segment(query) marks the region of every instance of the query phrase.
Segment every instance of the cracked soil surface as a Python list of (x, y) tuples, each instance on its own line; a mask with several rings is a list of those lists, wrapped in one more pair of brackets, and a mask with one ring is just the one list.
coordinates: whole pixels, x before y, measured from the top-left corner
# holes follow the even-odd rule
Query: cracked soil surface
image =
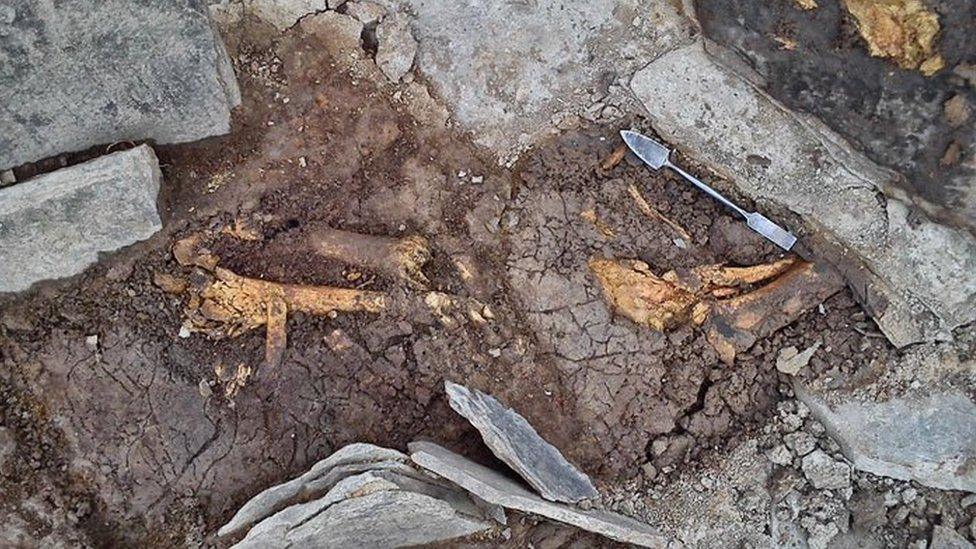
[[(594, 126), (563, 134), (527, 153), (512, 170), (502, 170), (482, 157), (465, 137), (412, 118), (387, 89), (339, 68), (317, 41), (296, 28), (274, 43), (238, 43), (236, 57), (244, 99), (230, 136), (193, 144), (158, 148), (165, 175), (164, 231), (67, 281), (52, 283), (3, 302), (0, 330), (0, 420), (12, 431), (17, 450), (8, 465), (0, 516), (24, 522), (39, 538), (105, 545), (177, 545), (204, 541), (244, 501), (263, 488), (296, 474), (342, 445), (360, 440), (402, 449), (411, 440), (431, 438), (482, 460), (491, 460), (472, 427), (450, 410), (442, 389), (445, 378), (479, 388), (512, 405), (602, 487), (637, 478), (647, 462), (662, 473), (655, 482), (666, 487), (670, 474), (735, 441), (771, 415), (787, 389), (773, 366), (780, 347), (807, 347), (818, 333), (834, 362), (812, 361), (815, 372), (887, 355), (885, 343), (863, 329), (864, 317), (846, 289), (816, 310), (738, 356), (734, 367), (723, 365), (699, 328), (688, 326), (663, 334), (612, 314), (586, 264), (593, 257), (639, 258), (657, 272), (709, 263), (747, 265), (778, 258), (776, 250), (668, 173), (650, 173), (630, 157), (609, 170), (599, 166), (616, 148), (618, 127)], [(264, 330), (217, 342), (199, 334), (180, 337), (185, 297), (168, 293), (154, 283), (160, 273), (191, 281), (195, 273), (178, 265), (170, 251), (175, 240), (205, 230), (217, 235), (213, 248), (223, 266), (247, 277), (407, 293), (400, 281), (307, 254), (296, 243), (305, 229), (319, 224), (362, 233), (395, 236), (420, 233), (430, 240), (433, 259), (426, 269), (431, 289), (477, 299), (492, 308), (493, 321), (449, 326), (423, 315), (354, 313), (330, 317), (290, 314), (287, 349), (279, 369), (263, 372)], [(537, 537), (605, 543), (571, 530), (557, 537), (549, 524), (522, 524), (508, 543), (521, 546)], [(670, 227), (643, 215), (628, 192), (629, 184), (692, 236), (687, 243)], [(238, 387), (229, 375), (241, 365), (255, 372)], [(254, 229), (251, 240), (228, 234), (238, 221)]]

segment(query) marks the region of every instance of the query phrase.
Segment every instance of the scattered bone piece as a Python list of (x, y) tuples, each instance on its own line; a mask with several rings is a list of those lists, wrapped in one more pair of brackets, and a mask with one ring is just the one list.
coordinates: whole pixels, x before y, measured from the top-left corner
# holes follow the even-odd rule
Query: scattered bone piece
[(615, 233), (609, 225), (598, 217), (594, 209), (588, 209), (580, 212), (580, 217), (592, 224), (605, 238), (615, 238)]
[(261, 240), (263, 236), (258, 228), (254, 226), (252, 222), (245, 219), (236, 219), (232, 226), (226, 226), (220, 230), (221, 234), (226, 234), (245, 241), (256, 241)]
[(663, 222), (673, 230), (688, 243), (692, 243), (692, 238), (688, 232), (681, 225), (667, 217), (651, 206), (642, 195), (635, 185), (629, 183), (628, 191), (642, 213), (652, 219)]
[(425, 289), (429, 281), (421, 269), (431, 258), (427, 239), (418, 235), (396, 238), (381, 236), (367, 235), (329, 228), (313, 230), (308, 236), (308, 241), (315, 252), (326, 257), (342, 261), (407, 281), (413, 288)]
[(205, 269), (211, 271), (215, 268), (219, 261), (218, 257), (210, 252), (205, 246), (204, 236), (198, 233), (177, 241), (174, 245), (172, 251), (175, 258), (180, 265), (185, 266), (197, 266)]
[(917, 69), (926, 76), (930, 76), (944, 67), (944, 60), (937, 50), (936, 39), (940, 28), (938, 15), (930, 10), (919, 0), (844, 0), (845, 7), (854, 16), (859, 32), (867, 43), (870, 56), (892, 58), (902, 69)]
[(181, 294), (186, 290), (187, 286), (186, 280), (166, 273), (157, 272), (153, 274), (153, 283), (163, 291), (172, 294)]
[(727, 267), (720, 265), (709, 265), (701, 266), (691, 269), (678, 269), (667, 272), (660, 278), (674, 283), (689, 291), (697, 293), (708, 293), (716, 297), (725, 297), (739, 292), (735, 288), (753, 284), (777, 277), (787, 271), (797, 261), (791, 257), (774, 262), (746, 267)]
[(712, 303), (706, 324), (706, 337), (724, 362), (731, 364), (736, 354), (749, 348), (759, 339), (767, 336), (799, 318), (802, 314), (814, 308), (843, 287), (843, 283), (836, 273), (824, 267), (805, 262), (797, 262), (787, 271), (770, 283), (754, 291), (725, 300)]
[(610, 155), (601, 162), (600, 166), (602, 170), (609, 171), (618, 165), (625, 157), (628, 150), (627, 145), (621, 145), (616, 148), (613, 151)]

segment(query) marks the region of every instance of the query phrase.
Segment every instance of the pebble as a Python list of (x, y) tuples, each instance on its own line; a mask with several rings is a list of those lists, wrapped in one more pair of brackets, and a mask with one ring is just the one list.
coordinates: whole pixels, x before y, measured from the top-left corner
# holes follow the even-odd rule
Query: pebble
[(976, 504), (976, 494), (970, 494), (970, 495), (963, 497), (960, 502), (961, 506), (965, 508)]
[(803, 458), (801, 466), (803, 473), (816, 489), (845, 489), (851, 485), (851, 469), (846, 463), (835, 460), (822, 450), (816, 450)]
[(653, 481), (657, 477), (658, 473), (657, 468), (651, 463), (649, 462), (644, 464), (641, 468), (643, 474), (646, 479)]
[(787, 434), (784, 438), (786, 445), (800, 456), (804, 456), (813, 451), (816, 447), (816, 439), (808, 433), (799, 430), (798, 432)]
[(85, 344), (89, 351), (93, 352), (97, 351), (98, 347), (98, 341), (99, 339), (97, 334), (93, 334), (95, 335), (90, 335), (85, 338)]
[(779, 444), (765, 453), (767, 457), (772, 463), (783, 466), (788, 466), (792, 464), (793, 459), (793, 455), (785, 445)]

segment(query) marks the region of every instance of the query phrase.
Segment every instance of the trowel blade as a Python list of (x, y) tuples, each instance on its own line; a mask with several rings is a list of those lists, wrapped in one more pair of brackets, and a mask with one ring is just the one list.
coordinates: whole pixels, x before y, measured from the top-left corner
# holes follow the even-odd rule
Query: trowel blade
[(670, 152), (665, 146), (639, 133), (628, 130), (624, 130), (620, 132), (621, 137), (631, 150), (644, 162), (653, 169), (658, 169), (662, 167), (667, 163)]

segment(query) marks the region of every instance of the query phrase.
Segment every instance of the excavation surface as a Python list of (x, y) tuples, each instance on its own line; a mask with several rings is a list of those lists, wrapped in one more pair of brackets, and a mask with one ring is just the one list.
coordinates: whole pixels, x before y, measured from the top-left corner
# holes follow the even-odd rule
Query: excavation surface
[[(667, 486), (669, 474), (741, 439), (770, 414), (786, 387), (773, 366), (779, 349), (791, 345), (803, 349), (819, 338), (832, 361), (812, 360), (815, 373), (885, 357), (887, 352), (846, 290), (737, 357), (733, 367), (722, 362), (699, 328), (684, 324), (664, 334), (613, 313), (587, 265), (593, 257), (640, 259), (655, 273), (716, 263), (747, 266), (778, 259), (779, 252), (671, 174), (650, 172), (629, 157), (609, 167), (620, 127), (592, 126), (565, 132), (528, 152), (512, 170), (503, 170), (481, 156), (466, 137), (414, 118), (381, 86), (340, 69), (313, 37), (296, 30), (272, 45), (241, 42), (234, 48), (244, 100), (229, 136), (189, 145), (157, 148), (166, 181), (161, 204), (165, 229), (150, 240), (113, 255), (75, 279), (49, 284), (2, 303), (0, 409), (17, 440), (13, 481), (2, 487), (10, 500), (37, 498), (62, 510), (95, 544), (179, 544), (204, 540), (255, 492), (298, 473), (345, 443), (363, 441), (403, 449), (410, 440), (430, 439), (483, 460), (490, 459), (473, 428), (448, 408), (443, 386), (445, 378), (481, 389), (514, 407), (601, 487), (637, 478), (648, 462), (661, 472), (647, 490)], [(376, 313), (288, 314), (285, 355), (273, 370), (265, 364), (265, 328), (218, 340), (182, 329), (190, 296), (180, 290), (202, 274), (173, 258), (174, 242), (204, 233), (221, 267), (243, 276), (285, 283), (335, 286), (407, 296), (430, 290), (483, 304), (482, 323), (465, 314), (452, 322), (405, 308)], [(307, 233), (321, 226), (386, 237), (425, 236), (433, 257), (424, 268), (428, 289), (412, 288), (397, 277), (308, 252)], [(552, 526), (517, 523), (510, 544), (523, 547)], [(687, 234), (644, 214), (631, 191), (632, 187)]]

